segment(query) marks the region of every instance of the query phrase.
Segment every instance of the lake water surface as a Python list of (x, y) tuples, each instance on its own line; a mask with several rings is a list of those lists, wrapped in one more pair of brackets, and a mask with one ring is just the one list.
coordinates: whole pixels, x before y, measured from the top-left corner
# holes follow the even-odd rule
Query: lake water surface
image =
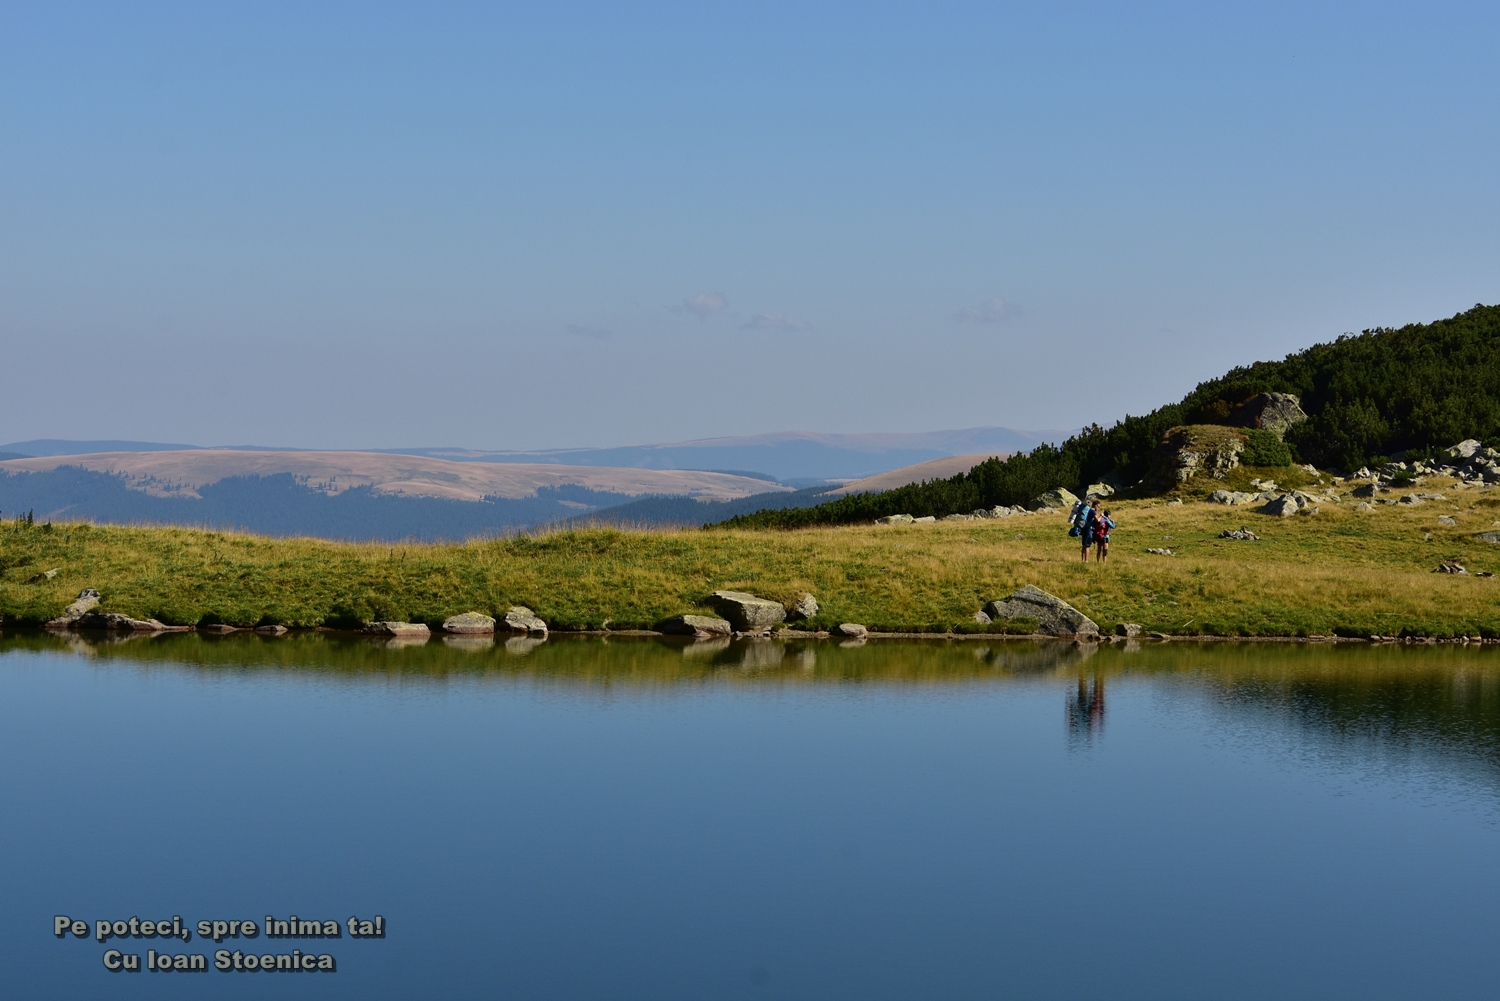
[[(386, 646), (338, 636), (169, 636), (110, 643), (29, 635), (0, 637), (0, 995), (18, 998), (1184, 998), (1390, 998), (1495, 996), (1494, 944), (1500, 929), (1500, 649), (1488, 648), (1189, 644), (1088, 648), (1019, 642), (719, 643), (583, 638)], [(382, 915), (384, 939), (115, 940), (92, 938), (96, 919), (254, 919), (269, 915), (338, 920)], [(335, 956), (337, 973), (215, 972), (215, 949), (281, 954), (296, 949)], [(207, 954), (208, 972), (107, 972), (105, 950)], [(90, 938), (53, 937), (54, 915), (90, 921)]]

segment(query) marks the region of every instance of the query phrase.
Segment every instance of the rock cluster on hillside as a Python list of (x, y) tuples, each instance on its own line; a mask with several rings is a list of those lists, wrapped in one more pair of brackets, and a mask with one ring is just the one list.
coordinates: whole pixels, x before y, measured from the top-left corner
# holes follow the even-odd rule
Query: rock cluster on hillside
[[(964, 521), (1006, 518), (1017, 516), (1051, 513), (1060, 509), (1055, 505), (1049, 506), (1038, 504), (1033, 510), (1021, 505), (1012, 506), (998, 505), (988, 509), (977, 509), (968, 513), (955, 513), (946, 515), (940, 520), (947, 521)], [(877, 525), (899, 525), (929, 523), (939, 520), (933, 517), (915, 518), (908, 514), (896, 514), (875, 519)], [(1057, 493), (1072, 497), (1071, 492), (1061, 489), (1050, 493)]]
[(1361, 469), (1354, 474), (1354, 478), (1391, 481), (1404, 474), (1408, 477), (1431, 475), (1449, 476), (1470, 483), (1500, 483), (1500, 451), (1483, 446), (1478, 440), (1468, 439), (1444, 450), (1442, 458), (1425, 461), (1393, 461), (1382, 466), (1377, 470)]

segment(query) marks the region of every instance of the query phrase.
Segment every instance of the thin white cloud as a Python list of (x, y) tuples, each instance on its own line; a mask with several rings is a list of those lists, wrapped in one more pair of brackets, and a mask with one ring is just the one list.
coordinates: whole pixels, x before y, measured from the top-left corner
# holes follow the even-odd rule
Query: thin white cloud
[(702, 292), (683, 300), (679, 305), (670, 308), (677, 312), (688, 313), (698, 316), (702, 320), (722, 312), (728, 307), (728, 301), (722, 292)]
[(743, 325), (743, 329), (752, 330), (798, 331), (807, 329), (808, 324), (801, 319), (780, 313), (756, 313)]
[(608, 340), (613, 336), (612, 331), (607, 329), (575, 324), (567, 324), (566, 329), (572, 335), (582, 338), (599, 341)]
[(985, 301), (976, 306), (963, 307), (954, 314), (954, 318), (960, 322), (989, 323), (998, 323), (1014, 317), (1018, 311), (1016, 305), (1000, 297), (996, 297)]

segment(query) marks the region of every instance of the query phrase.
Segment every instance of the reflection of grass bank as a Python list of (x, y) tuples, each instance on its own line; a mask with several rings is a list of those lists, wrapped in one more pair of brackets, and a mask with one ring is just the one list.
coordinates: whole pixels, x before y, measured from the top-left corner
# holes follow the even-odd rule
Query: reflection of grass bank
[[(1119, 524), (1109, 566), (1081, 565), (1059, 515), (886, 528), (852, 527), (791, 532), (699, 531), (641, 533), (589, 530), (453, 546), (345, 544), (176, 529), (6, 525), (0, 529), (0, 614), (34, 623), (55, 614), (84, 586), (101, 590), (105, 608), (175, 623), (279, 621), (290, 625), (338, 625), (376, 618), (437, 621), (452, 613), (528, 604), (557, 628), (641, 626), (699, 606), (710, 590), (734, 587), (785, 600), (811, 590), (822, 604), (822, 622), (857, 621), (890, 630), (938, 630), (967, 624), (981, 604), (1031, 582), (1071, 601), (1107, 628), (1123, 620), (1173, 634), (1267, 635), (1351, 634), (1500, 635), (1500, 581), (1429, 573), (1441, 558), (1457, 558), (1472, 570), (1500, 569), (1500, 547), (1475, 540), (1474, 533), (1495, 529), (1500, 507), (1488, 492), (1447, 490), (1451, 500), (1356, 513), (1350, 500), (1310, 517), (1274, 519), (1216, 505), (1148, 506), (1138, 501), (1113, 504)], [(1254, 527), (1264, 542), (1232, 542), (1216, 538), (1220, 531), (1243, 524)], [(27, 585), (27, 578), (57, 566), (54, 580)], [(1176, 557), (1148, 556), (1147, 547), (1172, 547)], [(1440, 514), (1456, 518), (1456, 527), (1437, 524)]]
[[(1297, 705), (1300, 690), (1348, 689), (1360, 693), (1360, 705), (1387, 707), (1355, 711), (1354, 716), (1433, 716), (1406, 692), (1412, 684), (1429, 688), (1456, 706), (1488, 706), (1484, 714), (1500, 719), (1500, 647), (1415, 644), (1276, 644), (1221, 642), (1077, 644), (1065, 640), (1016, 638), (959, 642), (938, 638), (860, 643), (828, 638), (690, 640), (684, 637), (554, 635), (545, 640), (522, 637), (434, 637), (424, 642), (408, 643), (337, 632), (294, 632), (275, 638), (244, 632), (226, 636), (198, 633), (141, 634), (55, 633), (26, 630), (0, 634), (0, 653), (71, 652), (98, 662), (254, 672), (298, 671), (385, 682), (467, 677), (523, 678), (589, 686), (694, 684), (705, 680), (834, 683), (960, 683), (991, 680), (1191, 674), (1212, 682), (1233, 699), (1243, 695), (1263, 704), (1262, 689), (1282, 693), (1278, 701)], [(1347, 713), (1334, 710), (1329, 718), (1342, 721)]]

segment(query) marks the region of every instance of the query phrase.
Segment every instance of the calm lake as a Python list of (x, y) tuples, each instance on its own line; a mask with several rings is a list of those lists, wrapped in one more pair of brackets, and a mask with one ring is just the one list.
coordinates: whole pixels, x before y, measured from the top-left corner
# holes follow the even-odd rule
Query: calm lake
[[(11, 634), (0, 639), (0, 996), (19, 998), (1112, 998), (1389, 998), (1494, 996), (1493, 946), (1500, 929), (1500, 648), (1172, 644), (1097, 649), (1020, 642), (684, 643), (650, 639), (557, 638), (391, 645), (331, 636), (168, 636), (111, 642)], [(340, 938), (96, 939), (94, 921), (264, 919), (337, 920)], [(214, 970), (219, 951), (331, 954), (336, 973)], [(207, 972), (107, 972), (105, 951), (206, 955)], [(384, 918), (385, 938), (350, 938), (348, 918)], [(53, 936), (56, 915), (88, 922), (87, 938)]]

